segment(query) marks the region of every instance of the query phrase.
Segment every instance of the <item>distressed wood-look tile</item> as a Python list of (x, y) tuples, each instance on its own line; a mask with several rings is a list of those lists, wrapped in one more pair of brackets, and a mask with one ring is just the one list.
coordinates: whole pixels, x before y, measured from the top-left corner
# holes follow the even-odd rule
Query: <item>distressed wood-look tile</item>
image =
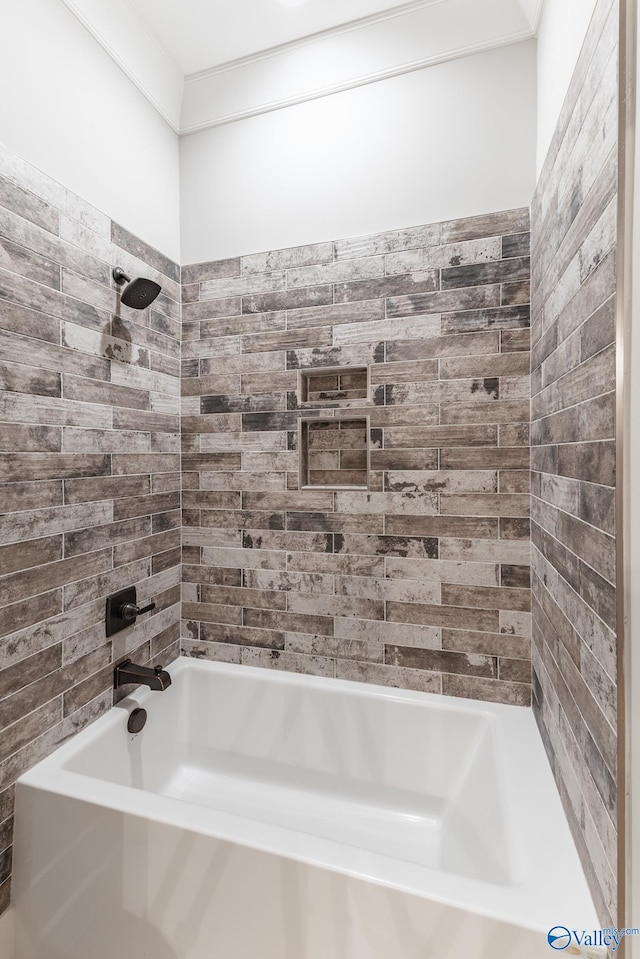
[[(532, 615), (527, 622), (507, 618), (520, 613), (504, 611), (501, 632), (533, 634), (533, 701), (534, 709), (600, 920), (605, 926), (615, 922), (617, 911), (615, 880), (617, 861), (616, 808), (616, 582), (613, 501), (616, 481), (614, 304), (616, 291), (616, 221), (618, 13), (616, 5), (606, 0), (597, 3), (533, 201), (531, 229), (532, 367)], [(514, 653), (499, 658), (499, 678), (512, 684), (528, 680), (528, 662)], [(502, 566), (504, 581), (517, 587), (526, 574), (515, 560)], [(515, 236), (503, 244), (508, 253), (519, 255)], [(593, 154), (588, 141), (598, 130), (597, 146)], [(602, 825), (596, 842), (593, 822)], [(507, 340), (502, 351), (515, 345)]]

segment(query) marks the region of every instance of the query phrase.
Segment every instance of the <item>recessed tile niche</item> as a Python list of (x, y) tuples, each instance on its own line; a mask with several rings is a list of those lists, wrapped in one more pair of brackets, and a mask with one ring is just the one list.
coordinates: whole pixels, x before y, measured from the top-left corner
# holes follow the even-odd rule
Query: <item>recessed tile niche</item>
[(348, 419), (301, 419), (299, 427), (300, 471), (300, 489), (312, 487), (368, 489), (369, 471), (369, 417), (356, 417)]
[(357, 405), (361, 405), (369, 400), (369, 374), (367, 366), (355, 368), (333, 368), (306, 370), (300, 370), (299, 389), (299, 397), (301, 405), (317, 406), (322, 405), (348, 405), (352, 401), (356, 401)]

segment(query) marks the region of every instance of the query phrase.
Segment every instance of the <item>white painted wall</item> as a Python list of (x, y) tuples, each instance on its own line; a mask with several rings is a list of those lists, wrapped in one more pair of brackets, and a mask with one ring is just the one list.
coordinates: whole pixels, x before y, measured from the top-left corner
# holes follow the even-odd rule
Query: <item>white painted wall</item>
[(541, 171), (584, 40), (597, 0), (544, 0), (538, 32), (537, 57), (538, 89), (538, 99), (537, 174)]
[(0, 47), (0, 142), (170, 257), (179, 259), (179, 160), (178, 137), (146, 99), (60, 0), (10, 0), (2, 4)]
[(198, 133), (181, 139), (181, 183), (182, 263), (189, 263), (367, 233), (529, 205), (535, 184), (536, 43), (526, 41)]

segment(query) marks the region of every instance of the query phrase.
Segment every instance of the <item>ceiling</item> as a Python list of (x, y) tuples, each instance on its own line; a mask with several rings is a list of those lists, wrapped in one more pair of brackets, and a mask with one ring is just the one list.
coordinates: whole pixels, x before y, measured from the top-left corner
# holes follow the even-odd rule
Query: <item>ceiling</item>
[(345, 90), (534, 37), (544, 0), (314, 0), (61, 0), (178, 134), (188, 134)]

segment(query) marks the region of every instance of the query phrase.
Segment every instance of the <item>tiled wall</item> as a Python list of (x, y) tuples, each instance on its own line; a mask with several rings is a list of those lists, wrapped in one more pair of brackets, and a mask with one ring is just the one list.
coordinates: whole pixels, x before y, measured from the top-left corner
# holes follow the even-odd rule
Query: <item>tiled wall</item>
[[(77, 198), (0, 148), (0, 913), (9, 902), (14, 782), (29, 767), (112, 704), (112, 661), (128, 652), (140, 661), (173, 659), (179, 648), (180, 553), (179, 388), (179, 268)], [(105, 596), (119, 587), (138, 583), (140, 600), (155, 599), (157, 611), (112, 641), (105, 638)], [(121, 307), (109, 274), (116, 263), (136, 275), (150, 276), (162, 284), (163, 292), (150, 311), (138, 312)]]
[(562, 798), (603, 924), (616, 924), (616, 579), (614, 498), (615, 470), (615, 290), (618, 2), (599, 0), (532, 206), (532, 487), (534, 705)]
[[(530, 703), (529, 474), (529, 213), (519, 210), (399, 231), (183, 267), (183, 650), (189, 655), (519, 704)], [(370, 416), (370, 491), (299, 489), (298, 421), (301, 414), (349, 419)], [(298, 371), (309, 368), (361, 367), (371, 365), (371, 405), (351, 400), (347, 408), (298, 404)]]

